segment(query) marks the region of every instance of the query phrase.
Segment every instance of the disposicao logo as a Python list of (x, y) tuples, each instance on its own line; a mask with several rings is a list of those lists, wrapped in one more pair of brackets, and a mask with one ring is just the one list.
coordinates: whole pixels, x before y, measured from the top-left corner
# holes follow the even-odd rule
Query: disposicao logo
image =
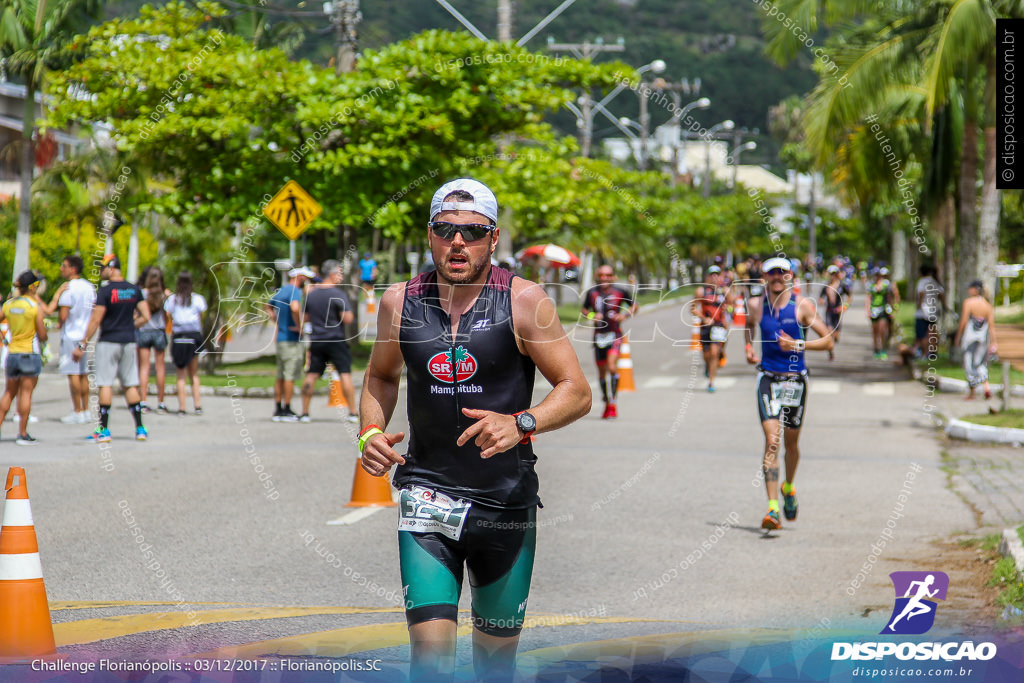
[(459, 382), (464, 382), (470, 379), (477, 372), (478, 364), (475, 358), (461, 345), (447, 351), (436, 354), (428, 360), (428, 370), (435, 379), (448, 384), (453, 383), (453, 364), (455, 368), (455, 378)]
[(933, 625), (937, 608), (937, 600), (946, 600), (949, 583), (948, 575), (938, 571), (899, 571), (890, 574), (895, 590), (896, 598), (892, 614), (881, 634), (917, 635), (926, 633)]
[[(949, 583), (948, 574), (937, 571), (902, 571), (890, 573), (896, 596), (893, 610), (880, 635), (921, 635), (931, 629), (934, 623), (937, 607), (937, 600), (946, 600)], [(989, 642), (980, 643), (951, 641), (947, 642), (833, 642), (831, 660), (879, 660), (888, 656), (895, 656), (898, 660), (937, 661), (983, 661), (992, 659), (997, 653), (996, 644)]]

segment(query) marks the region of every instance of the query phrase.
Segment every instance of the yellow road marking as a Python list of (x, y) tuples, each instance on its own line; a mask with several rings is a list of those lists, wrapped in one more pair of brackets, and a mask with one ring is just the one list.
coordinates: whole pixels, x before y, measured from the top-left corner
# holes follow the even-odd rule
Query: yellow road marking
[[(165, 605), (170, 606), (180, 606), (181, 602), (165, 601), (49, 601), (50, 611), (63, 610), (96, 609), (120, 607), (153, 606)], [(214, 605), (218, 606), (233, 605), (243, 606), (243, 603), (207, 602), (195, 602), (191, 605)]]
[[(249, 659), (267, 656), (297, 656), (344, 657), (355, 653), (406, 645), (409, 641), (406, 621), (344, 628), (250, 643), (240, 646), (222, 648), (190, 656), (198, 658), (238, 658)], [(581, 617), (553, 614), (527, 617), (523, 628), (533, 628), (557, 625), (561, 626), (608, 623), (665, 622), (680, 623), (676, 620), (643, 619), (608, 617)], [(468, 636), (473, 629), (467, 621), (460, 619), (458, 636)]]
[(307, 607), (251, 607), (247, 608), (196, 611), (191, 619), (186, 612), (164, 612), (107, 617), (53, 624), (56, 646), (78, 645), (143, 632), (174, 629), (193, 625), (260, 620), (315, 615), (386, 613), (402, 612), (402, 608)]

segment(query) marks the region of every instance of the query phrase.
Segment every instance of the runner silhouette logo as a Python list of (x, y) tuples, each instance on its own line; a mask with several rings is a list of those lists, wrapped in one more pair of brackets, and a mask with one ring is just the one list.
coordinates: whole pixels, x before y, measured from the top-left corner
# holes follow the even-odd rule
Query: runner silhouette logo
[(933, 625), (937, 608), (937, 600), (946, 600), (949, 583), (948, 575), (938, 571), (900, 571), (889, 574), (894, 586), (896, 598), (893, 611), (885, 627), (880, 634), (918, 635), (926, 633)]

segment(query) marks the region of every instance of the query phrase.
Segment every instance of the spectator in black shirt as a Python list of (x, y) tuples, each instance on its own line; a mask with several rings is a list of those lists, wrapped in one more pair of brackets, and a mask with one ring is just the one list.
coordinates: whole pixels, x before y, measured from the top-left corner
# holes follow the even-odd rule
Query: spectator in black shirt
[(302, 389), (303, 408), (300, 422), (310, 422), (309, 408), (316, 382), (323, 374), (329, 361), (339, 374), (342, 394), (349, 408), (348, 421), (359, 422), (358, 414), (352, 412), (355, 408), (354, 388), (351, 377), (351, 355), (344, 327), (355, 320), (349, 299), (341, 288), (344, 274), (341, 264), (336, 260), (327, 260), (321, 267), (322, 284), (310, 284), (305, 302), (304, 321), (311, 325), (309, 363)]
[(89, 438), (97, 442), (110, 442), (111, 438), (108, 424), (113, 395), (113, 385), (115, 378), (119, 380), (124, 391), (126, 400), (136, 425), (136, 439), (143, 442), (149, 436), (142, 422), (141, 398), (138, 390), (139, 378), (137, 355), (136, 330), (151, 318), (145, 294), (138, 286), (123, 279), (119, 258), (109, 253), (102, 261), (100, 277), (109, 281), (99, 290), (85, 336), (72, 353), (72, 357), (76, 362), (84, 355), (88, 342), (99, 328), (100, 334), (94, 353), (96, 383), (99, 388), (99, 425)]

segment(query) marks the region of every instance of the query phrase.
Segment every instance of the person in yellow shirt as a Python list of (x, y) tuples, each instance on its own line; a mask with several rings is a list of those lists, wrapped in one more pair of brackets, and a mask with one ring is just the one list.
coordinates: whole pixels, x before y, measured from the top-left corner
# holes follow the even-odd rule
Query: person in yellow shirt
[(19, 295), (6, 300), (0, 310), (0, 322), (6, 321), (11, 332), (5, 369), (6, 385), (4, 394), (0, 398), (0, 425), (6, 417), (14, 398), (18, 397), (19, 432), (15, 442), (20, 446), (37, 445), (37, 440), (26, 433), (31, 407), (32, 395), (42, 369), (42, 363), (39, 344), (48, 340), (44, 320), (44, 308), (35, 295), (41, 280), (30, 270), (19, 275), (14, 283)]

